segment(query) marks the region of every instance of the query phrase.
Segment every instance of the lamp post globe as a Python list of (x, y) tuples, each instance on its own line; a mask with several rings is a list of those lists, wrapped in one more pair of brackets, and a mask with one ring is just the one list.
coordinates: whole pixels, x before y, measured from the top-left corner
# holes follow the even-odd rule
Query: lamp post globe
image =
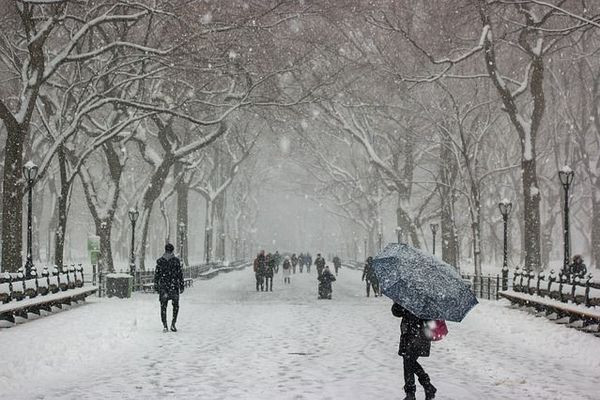
[(28, 194), (27, 233), (27, 257), (25, 267), (25, 277), (30, 278), (32, 267), (33, 269), (32, 252), (32, 188), (38, 172), (38, 166), (30, 160), (23, 167), (23, 176), (26, 181)]

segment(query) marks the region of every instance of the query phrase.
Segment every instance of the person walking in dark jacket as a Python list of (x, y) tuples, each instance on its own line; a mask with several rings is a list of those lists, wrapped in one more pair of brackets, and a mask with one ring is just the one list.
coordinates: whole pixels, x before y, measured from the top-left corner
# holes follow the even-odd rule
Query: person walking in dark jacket
[(332, 282), (336, 281), (335, 277), (330, 271), (328, 266), (325, 267), (319, 276), (318, 275), (319, 285), (318, 290), (319, 294), (318, 299), (332, 299)]
[(404, 372), (404, 388), (406, 395), (405, 400), (415, 400), (416, 387), (415, 380), (415, 374), (417, 375), (419, 383), (423, 386), (426, 395), (425, 399), (430, 400), (435, 398), (436, 389), (431, 383), (428, 375), (417, 361), (419, 357), (429, 357), (431, 344), (425, 333), (425, 327), (426, 321), (419, 318), (398, 304), (394, 303), (391, 310), (394, 316), (402, 319), (400, 326), (401, 334), (398, 355), (403, 356)]
[(168, 301), (171, 300), (173, 309), (172, 320), (170, 330), (176, 332), (176, 324), (179, 308), (179, 296), (184, 290), (184, 284), (182, 267), (179, 259), (173, 253), (175, 247), (171, 244), (166, 244), (165, 248), (165, 252), (162, 257), (157, 260), (154, 277), (154, 286), (156, 291), (158, 291), (161, 308), (161, 320), (163, 324), (163, 331), (168, 332), (167, 317), (167, 311)]
[(305, 261), (307, 272), (308, 273), (310, 273), (310, 271), (312, 263), (312, 256), (308, 253), (307, 252), (306, 259), (306, 263)]
[(292, 269), (292, 273), (294, 274), (296, 273), (296, 269), (298, 262), (298, 258), (296, 254), (294, 253), (291, 258)]
[(316, 270), (317, 268), (318, 277), (320, 277), (325, 267), (325, 260), (321, 255), (319, 252), (315, 261)]
[(263, 249), (257, 256), (254, 261), (254, 270), (256, 281), (256, 291), (264, 291), (264, 278), (266, 259), (265, 254)]
[(366, 282), (366, 294), (368, 298), (370, 295), (370, 289), (372, 286), (373, 290), (374, 296), (377, 297), (379, 292), (379, 287), (378, 280), (373, 268), (373, 257), (368, 257), (363, 271), (362, 280)]
[[(266, 257), (266, 262), (264, 275), (265, 277), (265, 282), (266, 284), (265, 291), (273, 291), (273, 279), (275, 268), (276, 262), (272, 254), (270, 252)], [(270, 282), (270, 287), (269, 285)]]
[(291, 284), (290, 279), (291, 273), (291, 269), (292, 269), (291, 265), (290, 256), (286, 256), (283, 262), (282, 269), (282, 273), (284, 281), (284, 284)]
[(337, 255), (335, 256), (334, 256), (332, 261), (333, 261), (335, 273), (336, 277), (338, 275), (338, 271), (341, 266), (341, 260)]
[(303, 273), (303, 269), (305, 262), (305, 257), (303, 253), (299, 253), (301, 254), (298, 257), (298, 259), (299, 273)]

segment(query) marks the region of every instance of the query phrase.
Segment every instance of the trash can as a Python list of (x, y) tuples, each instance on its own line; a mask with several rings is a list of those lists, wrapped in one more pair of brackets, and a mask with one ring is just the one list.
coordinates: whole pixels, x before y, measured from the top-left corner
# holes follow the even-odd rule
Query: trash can
[(133, 285), (133, 278), (131, 275), (122, 273), (114, 273), (105, 275), (106, 281), (106, 293), (109, 298), (115, 296), (119, 298), (130, 298), (131, 296)]

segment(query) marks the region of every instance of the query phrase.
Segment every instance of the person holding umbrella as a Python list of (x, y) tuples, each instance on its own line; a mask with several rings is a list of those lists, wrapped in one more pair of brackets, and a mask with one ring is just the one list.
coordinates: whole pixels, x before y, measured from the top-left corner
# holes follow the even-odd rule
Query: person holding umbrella
[(416, 387), (415, 382), (415, 375), (417, 375), (419, 383), (423, 386), (426, 395), (425, 399), (430, 400), (435, 398), (436, 389), (431, 383), (428, 375), (417, 361), (419, 357), (429, 357), (431, 344), (429, 338), (425, 336), (426, 321), (419, 318), (414, 315), (397, 303), (394, 303), (391, 310), (394, 316), (402, 319), (400, 326), (401, 334), (398, 355), (403, 356), (404, 378), (404, 388), (406, 395), (405, 400), (415, 400)]
[(435, 399), (436, 389), (431, 383), (428, 376), (417, 361), (419, 357), (428, 357), (430, 352), (430, 340), (439, 340), (447, 334), (446, 321), (461, 322), (468, 312), (477, 304), (477, 299), (471, 289), (463, 280), (455, 268), (429, 254), (403, 243), (391, 243), (373, 259), (372, 268), (378, 280), (381, 293), (393, 301), (392, 311), (393, 315), (402, 319), (400, 326), (401, 334), (398, 354), (403, 357), (406, 400), (415, 400), (415, 373), (425, 390), (426, 400)]

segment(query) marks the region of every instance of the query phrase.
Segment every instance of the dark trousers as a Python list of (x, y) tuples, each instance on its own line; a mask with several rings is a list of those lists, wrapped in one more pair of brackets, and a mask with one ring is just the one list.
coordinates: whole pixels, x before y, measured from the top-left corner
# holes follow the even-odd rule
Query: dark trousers
[(424, 387), (426, 391), (430, 389), (431, 385), (430, 383), (430, 379), (428, 375), (417, 361), (418, 357), (403, 356), (404, 372), (404, 380), (405, 382), (404, 389), (406, 393), (416, 393), (415, 375), (417, 375), (419, 383)]
[(372, 286), (374, 294), (376, 296), (377, 296), (379, 291), (378, 283), (379, 282), (375, 281), (366, 280), (366, 294), (368, 298), (370, 295), (370, 289)]
[(262, 275), (255, 274), (256, 280), (256, 291), (259, 291), (259, 287), (261, 292), (262, 291), (264, 290), (264, 286), (263, 279)]
[(167, 327), (167, 311), (168, 301), (171, 300), (173, 309), (172, 324), (173, 326), (176, 323), (179, 309), (179, 295), (171, 295), (164, 293), (166, 294), (161, 294), (160, 298), (161, 312), (161, 319), (163, 326)]
[[(266, 284), (265, 291), (271, 291), (273, 290), (272, 285), (273, 287), (273, 278), (272, 276), (268, 276), (265, 278)], [(270, 281), (270, 285), (269, 287), (269, 283)]]

